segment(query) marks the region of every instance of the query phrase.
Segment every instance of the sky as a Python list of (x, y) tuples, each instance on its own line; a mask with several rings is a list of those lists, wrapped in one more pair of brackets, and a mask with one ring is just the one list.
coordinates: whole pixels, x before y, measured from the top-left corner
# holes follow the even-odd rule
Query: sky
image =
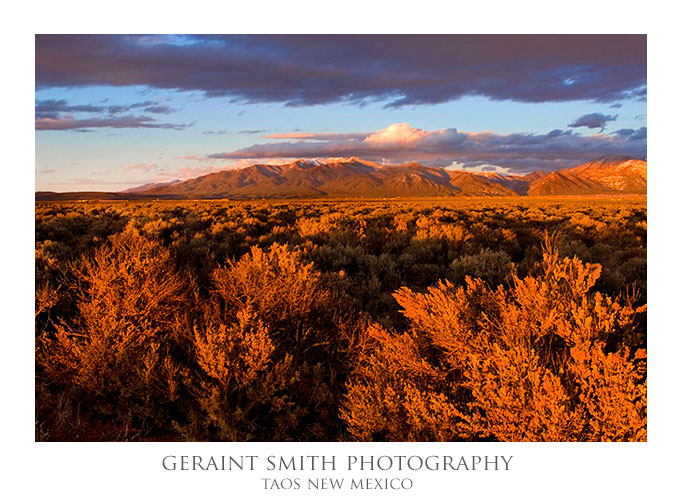
[(387, 164), (417, 161), (427, 165), (469, 170), (522, 173), (571, 167), (603, 155), (626, 155), (647, 159), (646, 35), (79, 35), (36, 35), (35, 73), (36, 191), (117, 191), (145, 184), (188, 178), (258, 163), (282, 163), (301, 158), (358, 157)]

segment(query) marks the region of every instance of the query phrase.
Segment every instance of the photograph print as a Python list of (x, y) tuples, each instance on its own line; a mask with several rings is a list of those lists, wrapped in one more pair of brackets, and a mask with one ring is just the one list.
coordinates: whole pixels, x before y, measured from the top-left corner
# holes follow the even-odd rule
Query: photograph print
[(643, 442), (647, 440), (647, 35), (35, 35), (35, 441), (76, 441), (519, 442)]

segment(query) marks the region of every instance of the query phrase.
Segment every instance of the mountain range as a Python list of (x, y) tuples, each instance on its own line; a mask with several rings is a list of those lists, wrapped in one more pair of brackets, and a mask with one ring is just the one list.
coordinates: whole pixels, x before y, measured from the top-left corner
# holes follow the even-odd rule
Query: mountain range
[(505, 174), (494, 172), (474, 172), (425, 166), (415, 162), (396, 165), (384, 165), (354, 157), (338, 159), (314, 160), (299, 160), (283, 165), (256, 164), (241, 169), (218, 172), (183, 181), (177, 180), (164, 183), (149, 184), (117, 193), (87, 192), (56, 193), (52, 192), (36, 192), (36, 200), (111, 199), (210, 199), (219, 198), (242, 199), (267, 198), (366, 198), (435, 196), (525, 196), (647, 194), (647, 161), (625, 156), (605, 156), (575, 167), (552, 172), (535, 171), (525, 175)]

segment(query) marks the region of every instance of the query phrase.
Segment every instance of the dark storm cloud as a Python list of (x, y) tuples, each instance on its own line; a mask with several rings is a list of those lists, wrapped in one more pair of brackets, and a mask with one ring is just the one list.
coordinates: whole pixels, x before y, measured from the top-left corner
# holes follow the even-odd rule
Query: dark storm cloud
[(128, 112), (132, 110), (142, 108), (145, 113), (160, 114), (165, 114), (173, 112), (174, 110), (164, 105), (160, 105), (155, 101), (148, 101), (124, 105), (113, 105), (105, 106), (88, 104), (74, 105), (70, 105), (65, 99), (55, 100), (50, 98), (45, 100), (37, 100), (35, 108), (35, 114), (37, 118), (48, 118), (55, 119), (64, 113), (70, 114), (75, 113), (107, 113), (113, 115)]
[(107, 107), (106, 110), (108, 113), (115, 114), (121, 113), (128, 112), (132, 110), (141, 108), (154, 106), (158, 104), (157, 102), (153, 101), (145, 101), (143, 102), (135, 103), (128, 105), (112, 105)]
[(36, 117), (45, 118), (57, 118), (62, 113), (71, 113), (75, 112), (92, 113), (102, 112), (106, 110), (106, 107), (87, 104), (85, 105), (69, 105), (66, 100), (61, 99), (61, 100), (49, 99), (45, 100), (36, 101), (35, 112)]
[(56, 130), (60, 131), (73, 130), (81, 132), (90, 132), (91, 129), (98, 128), (143, 128), (166, 129), (183, 130), (192, 124), (181, 124), (159, 123), (152, 118), (144, 116), (117, 116), (95, 117), (83, 119), (77, 119), (70, 115), (65, 115), (54, 118), (50, 117), (36, 117), (35, 124), (35, 130)]
[(337, 138), (330, 135), (321, 140), (312, 133), (303, 133), (298, 136), (309, 138), (304, 140), (259, 144), (234, 151), (214, 154), (207, 156), (214, 159), (314, 158), (359, 156), (369, 160), (397, 162), (417, 160), (433, 165), (448, 165), (454, 162), (466, 167), (473, 167), (490, 164), (518, 172), (540, 169), (551, 170), (572, 166), (603, 155), (623, 154), (646, 159), (646, 127), (635, 130), (624, 129), (608, 135), (583, 136), (570, 131), (554, 130), (546, 134), (519, 133), (502, 135), (489, 132), (463, 132), (453, 128), (429, 131), (412, 127), (408, 124), (393, 124), (385, 129), (371, 134), (353, 136), (344, 134)]
[(165, 105), (160, 105), (155, 101), (145, 101), (143, 102), (135, 103), (128, 105), (114, 105), (106, 107), (106, 111), (111, 114), (115, 114), (127, 112), (141, 108), (143, 112), (157, 114), (167, 114), (173, 112), (175, 110)]
[(269, 130), (263, 129), (259, 129), (255, 130), (242, 130), (238, 131), (238, 134), (251, 135), (261, 134), (267, 132), (269, 132)]
[(229, 134), (231, 131), (227, 129), (222, 129), (224, 130), (208, 130), (202, 131), (202, 134), (207, 135), (222, 135)]
[(636, 130), (634, 129), (621, 129), (614, 132), (614, 134), (632, 141), (641, 140), (647, 140), (647, 127), (642, 127)]
[(174, 112), (175, 110), (167, 106), (163, 105), (159, 105), (155, 104), (156, 105), (149, 106), (144, 108), (143, 110), (145, 113), (160, 114), (166, 114)]
[(584, 100), (611, 102), (629, 98), (646, 99), (646, 35), (343, 35), (213, 36), (185, 37), (89, 35), (37, 35), (36, 40), (36, 87), (107, 85), (119, 86), (140, 85), (155, 88), (205, 92), (208, 96), (226, 96), (240, 102), (282, 102), (294, 107), (343, 101), (363, 103), (378, 100), (392, 106), (440, 103), (471, 95), (524, 102)]
[(567, 126), (574, 128), (579, 127), (584, 127), (593, 129), (597, 128), (603, 131), (607, 123), (613, 121), (617, 119), (618, 115), (610, 116), (612, 115), (605, 115), (601, 113), (591, 113), (582, 116), (578, 118)]

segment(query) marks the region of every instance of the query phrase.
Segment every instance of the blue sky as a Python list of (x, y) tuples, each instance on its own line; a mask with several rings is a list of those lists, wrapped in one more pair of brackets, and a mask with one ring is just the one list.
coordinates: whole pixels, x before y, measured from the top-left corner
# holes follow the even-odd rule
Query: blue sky
[(370, 37), (275, 37), (61, 36), (36, 36), (36, 189), (60, 191), (89, 190), (116, 191), (145, 183), (190, 177), (259, 162), (279, 162), (304, 157), (358, 156), (389, 163), (417, 160), (427, 164), (469, 169), (493, 169), (503, 172), (525, 172), (568, 167), (598, 156), (612, 153), (646, 157), (646, 42), (645, 36), (545, 36), (545, 40), (516, 36), (512, 39), (491, 36), (447, 37), (390, 36)]

